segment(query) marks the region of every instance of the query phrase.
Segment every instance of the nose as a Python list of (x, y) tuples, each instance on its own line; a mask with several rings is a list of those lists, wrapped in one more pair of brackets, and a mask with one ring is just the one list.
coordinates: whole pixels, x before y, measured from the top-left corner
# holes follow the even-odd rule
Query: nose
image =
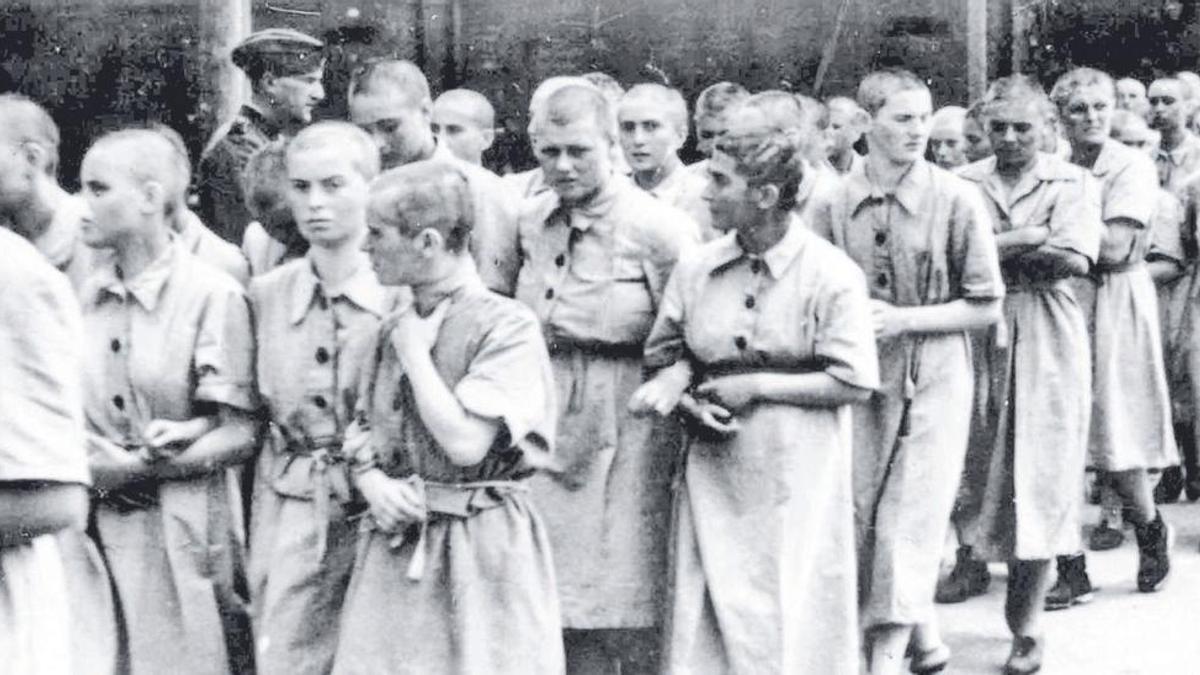
[(324, 100), (326, 93), (322, 83), (317, 81), (314, 86), (311, 95), (312, 99), (317, 102)]
[(324, 206), (327, 202), (325, 191), (319, 186), (315, 186), (304, 195), (303, 200), (304, 205), (310, 210), (314, 210)]
[(1005, 127), (1004, 132), (1002, 137), (1004, 141), (1009, 143), (1016, 142), (1017, 138), (1016, 132), (1013, 126), (1010, 125)]
[(701, 199), (707, 202), (711, 202), (713, 197), (714, 185), (712, 179), (706, 181), (705, 186), (701, 194)]
[(561, 172), (567, 172), (571, 167), (571, 162), (567, 152), (562, 152), (552, 159), (552, 168)]

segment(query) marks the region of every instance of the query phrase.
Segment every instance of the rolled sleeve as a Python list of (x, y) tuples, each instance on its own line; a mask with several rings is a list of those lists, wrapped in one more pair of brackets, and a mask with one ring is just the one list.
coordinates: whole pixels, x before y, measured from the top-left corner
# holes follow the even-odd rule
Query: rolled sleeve
[(865, 279), (859, 270), (847, 259), (844, 271), (830, 277), (816, 319), (819, 326), (815, 340), (814, 355), (824, 363), (827, 374), (847, 384), (866, 389), (876, 389), (879, 385), (879, 372), (875, 340)]
[(498, 421), (504, 426), (504, 445), (522, 452), (527, 463), (537, 468), (547, 467), (552, 457), (555, 419), (554, 389), (548, 354), (536, 319), (522, 308), (521, 312), (505, 317), (489, 331), (483, 343), (473, 358), (464, 377), (459, 380), (454, 389), (455, 396), (467, 411), (482, 418)]
[(684, 278), (691, 266), (685, 257), (671, 275), (664, 290), (656, 318), (644, 346), (644, 362), (647, 367), (654, 370), (670, 366), (682, 358), (686, 350), (685, 335), (684, 335), (686, 300), (684, 292), (685, 283)]
[(1157, 195), (1159, 187), (1155, 168), (1148, 158), (1136, 156), (1104, 186), (1102, 218), (1106, 222), (1121, 219), (1133, 220), (1142, 228), (1149, 226), (1157, 206)]
[(254, 380), (255, 347), (249, 305), (241, 291), (230, 289), (212, 294), (201, 318), (194, 358), (196, 383), (195, 399), (226, 405), (240, 410), (253, 411), (259, 406)]

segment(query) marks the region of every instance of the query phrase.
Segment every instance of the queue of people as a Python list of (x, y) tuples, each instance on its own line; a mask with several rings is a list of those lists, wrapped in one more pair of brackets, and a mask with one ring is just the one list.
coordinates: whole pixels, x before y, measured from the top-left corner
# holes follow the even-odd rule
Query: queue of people
[[(1064, 74), (1050, 90), (1020, 74), (995, 80), (979, 101), (936, 109), (927, 82), (899, 68), (867, 74), (853, 94), (828, 99), (714, 83), (689, 107), (680, 92), (658, 82), (624, 88), (602, 73), (548, 78), (531, 95), (528, 133), (540, 166), (501, 178), (481, 165), (495, 134), (495, 113), (485, 96), (461, 88), (433, 97), (423, 72), (405, 60), (374, 61), (353, 73), (346, 120), (312, 121), (324, 70), (322, 42), (289, 29), (253, 33), (231, 55), (251, 80), (252, 98), (208, 145), (196, 168), (175, 131), (154, 125), (110, 132), (92, 142), (74, 196), (57, 183), (58, 129), (48, 111), (20, 94), (0, 94), (0, 232), (8, 263), (0, 268), (0, 654), (19, 673), (681, 673), (940, 673), (952, 662), (934, 607), (986, 593), (991, 561), (1009, 566), (1004, 618), (1013, 638), (1006, 674), (1037, 673), (1046, 647), (1042, 612), (1085, 604), (1093, 595), (1083, 551), (1085, 475), (1105, 508), (1087, 547), (1119, 547), (1131, 525), (1138, 550), (1137, 590), (1157, 592), (1171, 575), (1172, 531), (1156, 504), (1200, 494), (1194, 397), (1200, 144), (1193, 129), (1200, 91), (1184, 74), (1144, 84), (1081, 67)], [(705, 159), (685, 167), (678, 153), (692, 132)], [(948, 536), (958, 543), (953, 571), (940, 575)]]

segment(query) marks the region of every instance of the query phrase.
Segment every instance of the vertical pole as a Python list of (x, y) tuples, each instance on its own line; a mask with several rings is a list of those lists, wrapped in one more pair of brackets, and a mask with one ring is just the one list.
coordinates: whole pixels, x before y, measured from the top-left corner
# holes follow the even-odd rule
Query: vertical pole
[(1012, 0), (1012, 73), (1023, 73), (1029, 62), (1029, 38), (1034, 22), (1034, 12), (1036, 8), (1036, 0)]
[(248, 84), (244, 76), (231, 62), (230, 53), (234, 46), (249, 34), (251, 26), (251, 11), (250, 0), (197, 0), (200, 71), (200, 110), (205, 121), (202, 127), (210, 134), (217, 125), (233, 116), (247, 94)]
[(968, 98), (971, 102), (980, 98), (986, 89), (988, 75), (988, 0), (967, 0), (966, 24), (967, 70)]

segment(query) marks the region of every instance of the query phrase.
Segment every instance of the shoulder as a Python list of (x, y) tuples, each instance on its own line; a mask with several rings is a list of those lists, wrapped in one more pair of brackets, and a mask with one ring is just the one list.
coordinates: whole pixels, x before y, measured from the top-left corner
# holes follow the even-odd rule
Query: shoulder
[(228, 299), (245, 298), (245, 289), (232, 275), (180, 247), (176, 252), (179, 258), (174, 271), (175, 279), (190, 294), (211, 298)]
[(699, 227), (693, 218), (685, 211), (630, 184), (621, 186), (612, 212), (622, 225), (628, 228), (641, 239), (652, 245), (664, 245), (675, 246), (682, 242), (699, 240)]
[(981, 183), (989, 175), (995, 172), (996, 162), (994, 157), (988, 157), (958, 168), (954, 172), (956, 176), (970, 183)]
[(839, 247), (814, 233), (806, 231), (804, 235), (803, 267), (809, 267), (824, 284), (843, 287), (850, 286), (865, 288), (865, 279), (861, 267)]
[(290, 261), (252, 279), (248, 285), (249, 295), (257, 301), (272, 299), (290, 291), (303, 271), (303, 266), (308, 264), (306, 257)]
[(1041, 181), (1048, 181), (1083, 184), (1092, 182), (1094, 178), (1090, 172), (1054, 154), (1040, 153), (1036, 170)]
[(31, 306), (39, 306), (49, 303), (66, 306), (72, 304), (74, 300), (70, 282), (67, 277), (53, 267), (29, 241), (4, 227), (0, 227), (0, 250), (4, 250), (4, 263), (0, 265), (0, 297), (4, 298), (5, 311), (29, 312)]

